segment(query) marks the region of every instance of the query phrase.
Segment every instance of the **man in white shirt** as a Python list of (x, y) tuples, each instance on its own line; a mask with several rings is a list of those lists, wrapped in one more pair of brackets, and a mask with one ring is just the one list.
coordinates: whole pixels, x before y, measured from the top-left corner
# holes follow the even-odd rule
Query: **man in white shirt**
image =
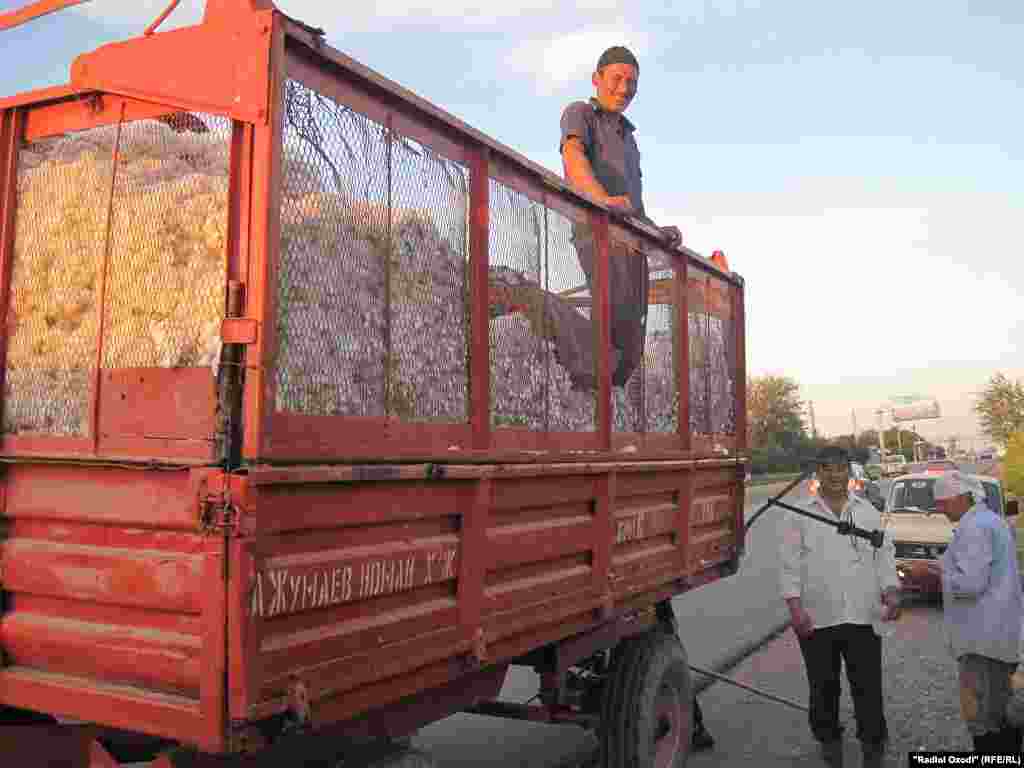
[[(881, 639), (873, 627), (875, 620), (889, 621), (899, 617), (899, 587), (893, 543), (887, 536), (879, 550), (863, 539), (839, 534), (833, 527), (789, 511), (784, 522), (780, 556), (781, 595), (789, 607), (791, 622), (799, 641), (809, 684), (809, 722), (814, 737), (822, 744), (822, 753), (828, 765), (842, 765), (842, 728), (839, 723), (840, 667), (845, 661), (865, 766), (881, 766), (888, 734), (883, 705)], [(808, 511), (869, 530), (881, 529), (880, 514), (872, 505), (849, 491), (849, 455), (840, 447), (826, 447), (818, 456), (818, 490), (803, 503)]]
[(976, 479), (958, 472), (947, 472), (937, 478), (933, 490), (937, 509), (956, 525), (953, 538), (942, 559), (944, 622), (953, 655), (958, 660), (961, 712), (977, 752), (1017, 754), (1021, 751), (1021, 731), (1006, 721), (1006, 712), (1011, 693), (1011, 677), (1018, 663), (1024, 603), (1017, 566), (1016, 547), (1006, 522), (986, 505), (984, 488)]

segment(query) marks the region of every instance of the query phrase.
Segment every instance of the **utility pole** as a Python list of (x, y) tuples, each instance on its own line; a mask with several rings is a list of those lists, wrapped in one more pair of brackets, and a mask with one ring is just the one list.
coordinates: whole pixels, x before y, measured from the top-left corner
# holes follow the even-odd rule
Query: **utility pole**
[(878, 427), (880, 458), (880, 460), (884, 461), (885, 453), (885, 438), (883, 424), (884, 409), (879, 408), (876, 412), (878, 419)]
[(816, 424), (815, 419), (814, 404), (812, 400), (808, 402), (809, 415), (811, 422), (812, 438), (817, 438)]
[(857, 427), (857, 421), (855, 409), (851, 409), (852, 422), (853, 428), (853, 439), (855, 444), (856, 444), (858, 432)]

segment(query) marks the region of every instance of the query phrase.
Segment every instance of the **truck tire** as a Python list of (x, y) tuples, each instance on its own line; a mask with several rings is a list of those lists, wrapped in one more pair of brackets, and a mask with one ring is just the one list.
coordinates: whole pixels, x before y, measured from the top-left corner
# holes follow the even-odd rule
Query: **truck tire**
[(658, 629), (624, 642), (617, 650), (603, 699), (600, 738), (602, 768), (684, 768), (690, 751), (693, 722), (692, 685), (686, 652), (677, 637)]

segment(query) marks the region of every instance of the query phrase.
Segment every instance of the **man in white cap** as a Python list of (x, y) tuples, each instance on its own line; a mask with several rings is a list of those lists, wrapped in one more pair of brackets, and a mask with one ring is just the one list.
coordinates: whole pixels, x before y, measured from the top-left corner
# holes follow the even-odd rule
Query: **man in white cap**
[(933, 486), (937, 509), (956, 525), (952, 541), (942, 559), (944, 621), (954, 657), (958, 660), (961, 713), (977, 752), (1017, 754), (1021, 751), (1021, 731), (1007, 723), (1006, 708), (1011, 694), (1011, 677), (1017, 665), (1024, 606), (1013, 538), (1005, 521), (987, 506), (983, 487), (974, 478), (955, 471), (940, 475)]

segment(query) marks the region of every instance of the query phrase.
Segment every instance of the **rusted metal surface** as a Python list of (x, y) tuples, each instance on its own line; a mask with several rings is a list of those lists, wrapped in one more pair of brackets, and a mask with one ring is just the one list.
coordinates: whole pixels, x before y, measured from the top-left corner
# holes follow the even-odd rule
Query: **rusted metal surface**
[[(4, 599), (0, 622), (0, 703), (80, 719), (181, 741), (210, 753), (240, 751), (256, 723), (281, 715), (323, 732), (397, 735), (498, 694), (507, 664), (555, 644), (555, 682), (572, 662), (646, 627), (651, 606), (720, 577), (738, 552), (742, 510), (746, 412), (742, 282), (686, 248), (669, 253), (651, 227), (615, 217), (538, 166), (324, 44), (319, 35), (271, 10), (269, 2), (210, 1), (204, 24), (101, 48), (75, 61), (71, 89), (50, 89), (0, 103), (0, 309), (9, 312), (19, 156), (25, 142), (52, 142), (73, 131), (124, 130), (152, 120), (187, 135), (219, 120), (226, 192), (221, 350), (215, 367), (106, 366), (101, 327), (92, 371), (98, 382), (88, 434), (35, 431), (2, 435), (0, 572)], [(399, 419), (388, 391), (379, 414), (356, 416), (342, 409), (299, 412), (279, 407), (279, 367), (286, 344), (281, 283), (294, 255), (282, 245), (282, 206), (297, 200), (285, 130), (286, 89), (297, 83), (335, 104), (342, 118), (380, 124), (386, 146), (388, 242), (394, 209), (403, 205), (449, 224), (457, 265), (445, 281), (466, 337), (455, 345), (466, 375), (447, 373), (462, 410), (421, 408)], [(596, 347), (592, 422), (564, 429), (553, 420), (548, 368), (537, 408), (525, 406), (494, 423), (490, 270), (499, 261), (492, 238), (500, 225), (535, 282), (551, 295), (574, 291), (573, 227), (586, 221), (596, 237), (596, 275), (589, 303)], [(641, 380), (627, 429), (614, 430), (608, 289), (611, 242), (636, 254), (645, 250), (660, 264), (653, 294), (671, 341), (675, 413), (648, 408), (648, 379)], [(118, 249), (133, 233), (109, 216), (103, 263), (116, 270)], [(420, 189), (433, 172), (455, 173), (452, 195), (441, 197)], [(386, 357), (400, 362), (403, 327), (387, 318)], [(691, 369), (707, 407), (691, 404)], [(118, 190), (118, 142), (107, 183)], [(387, 246), (385, 282), (399, 280)], [(549, 255), (568, 254), (555, 281)], [(196, 57), (193, 50), (231, 51), (231, 56)], [(421, 160), (399, 157), (400, 144)]]
[(40, 17), (89, 1), (90, 0), (39, 0), (12, 11), (0, 13), (0, 31), (13, 28)]
[(19, 136), (24, 124), (23, 112), (15, 107), (0, 112), (0, 317), (5, 318), (4, 332), (0, 334), (0, 394), (5, 391), (8, 334), (6, 320), (9, 316), (12, 276), (14, 257), (17, 198), (17, 171)]

